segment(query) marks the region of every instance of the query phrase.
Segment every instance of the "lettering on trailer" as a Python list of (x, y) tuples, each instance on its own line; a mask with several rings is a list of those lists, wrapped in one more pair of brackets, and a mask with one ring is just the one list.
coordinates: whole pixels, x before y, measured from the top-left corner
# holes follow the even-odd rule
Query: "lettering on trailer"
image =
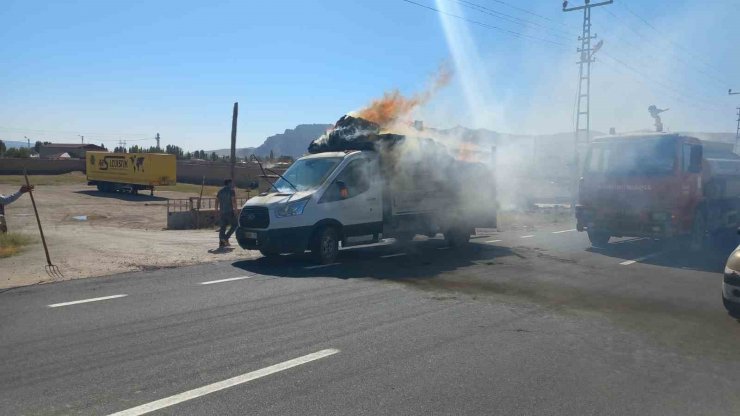
[[(104, 156), (98, 163), (98, 167), (100, 170), (119, 169), (128, 169), (128, 160), (123, 156)], [(91, 156), (91, 163), (95, 164), (94, 163), (94, 156)]]

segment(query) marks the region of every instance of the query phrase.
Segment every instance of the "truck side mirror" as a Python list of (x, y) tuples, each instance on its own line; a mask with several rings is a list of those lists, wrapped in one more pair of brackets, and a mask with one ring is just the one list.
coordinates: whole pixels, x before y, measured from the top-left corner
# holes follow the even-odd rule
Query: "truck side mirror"
[(343, 181), (337, 181), (335, 182), (339, 189), (340, 196), (342, 199), (346, 199), (350, 196), (349, 195), (348, 189), (345, 182)]
[(703, 155), (703, 149), (700, 145), (691, 146), (690, 157), (690, 163), (688, 171), (692, 173), (697, 173), (701, 172)]

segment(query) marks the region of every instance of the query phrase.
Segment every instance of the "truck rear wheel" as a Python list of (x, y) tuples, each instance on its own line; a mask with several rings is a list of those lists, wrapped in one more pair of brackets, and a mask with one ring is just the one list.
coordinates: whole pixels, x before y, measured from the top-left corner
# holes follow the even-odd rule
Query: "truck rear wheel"
[(587, 232), (590, 241), (592, 245), (597, 247), (599, 246), (603, 246), (607, 245), (611, 237), (607, 232), (589, 229)]
[(338, 254), (338, 249), (339, 239), (337, 230), (333, 227), (324, 227), (316, 232), (311, 247), (312, 256), (317, 263), (322, 264), (329, 264), (334, 262)]
[(449, 246), (454, 247), (459, 247), (464, 245), (468, 243), (470, 239), (470, 230), (463, 228), (453, 228), (444, 233), (444, 237)]

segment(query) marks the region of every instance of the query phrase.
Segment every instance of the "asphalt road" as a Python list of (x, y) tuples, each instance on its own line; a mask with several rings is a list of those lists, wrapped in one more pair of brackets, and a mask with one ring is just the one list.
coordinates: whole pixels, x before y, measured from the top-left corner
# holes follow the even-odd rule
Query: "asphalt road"
[(0, 415), (108, 414), (238, 415), (253, 414), (297, 415), (400, 414), (583, 414), (740, 415), (740, 324), (724, 313), (720, 296), (721, 269), (731, 244), (697, 256), (649, 240), (620, 239), (599, 250), (591, 248), (586, 236), (567, 225), (534, 230), (502, 232), (476, 237), (466, 250), (448, 249), (441, 239), (418, 240), (403, 248), (388, 244), (342, 250), (338, 264), (317, 268), (299, 255), (141, 272), (13, 289), (0, 294)]

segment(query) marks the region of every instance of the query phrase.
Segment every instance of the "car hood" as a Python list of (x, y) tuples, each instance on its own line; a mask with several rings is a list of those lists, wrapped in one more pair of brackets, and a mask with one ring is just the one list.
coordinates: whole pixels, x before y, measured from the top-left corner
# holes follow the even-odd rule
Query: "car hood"
[(283, 193), (273, 193), (265, 195), (261, 195), (251, 198), (245, 203), (244, 207), (257, 206), (264, 206), (269, 207), (294, 201), (297, 201), (312, 196), (317, 190), (312, 190), (310, 191), (302, 191), (291, 194)]

